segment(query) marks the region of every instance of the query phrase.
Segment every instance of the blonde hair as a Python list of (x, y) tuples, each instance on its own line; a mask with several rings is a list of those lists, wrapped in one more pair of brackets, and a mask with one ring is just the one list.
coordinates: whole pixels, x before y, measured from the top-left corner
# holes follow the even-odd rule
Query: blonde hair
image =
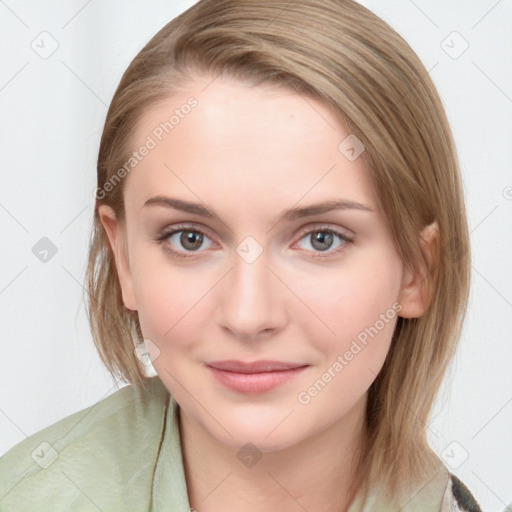
[[(439, 460), (426, 441), (426, 424), (435, 397), (460, 336), (469, 291), (470, 269), (470, 245), (462, 187), (455, 145), (441, 101), (426, 68), (403, 38), (375, 14), (355, 2), (342, 0), (202, 0), (164, 26), (135, 57), (124, 74), (112, 100), (102, 133), (97, 166), (97, 196), (87, 273), (88, 313), (95, 345), (108, 371), (128, 382), (144, 385), (146, 376), (133, 350), (143, 337), (136, 312), (124, 307), (113, 254), (98, 215), (98, 204), (111, 205), (118, 219), (124, 219), (123, 180), (115, 187), (104, 187), (130, 156), (130, 136), (148, 108), (169, 97), (198, 72), (229, 77), (254, 86), (261, 84), (280, 85), (324, 103), (365, 145), (363, 153), (379, 203), (397, 249), (407, 270), (427, 265), (432, 297), (425, 313), (419, 318), (399, 318), (385, 364), (368, 391), (365, 438), (368, 442), (358, 461), (358, 473), (365, 482), (376, 481), (394, 497), (409, 484), (419, 481), (439, 470)], [(434, 263), (430, 265), (420, 244), (421, 229), (435, 221), (439, 234)]]

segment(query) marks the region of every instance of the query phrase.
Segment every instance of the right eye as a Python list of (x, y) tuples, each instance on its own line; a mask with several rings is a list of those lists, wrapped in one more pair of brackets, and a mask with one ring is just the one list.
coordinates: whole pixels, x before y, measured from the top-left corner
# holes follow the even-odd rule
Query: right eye
[[(166, 229), (158, 236), (157, 241), (162, 244), (165, 251), (180, 257), (188, 257), (187, 253), (202, 252), (197, 250), (203, 246), (205, 239), (210, 240), (208, 236), (202, 230), (186, 225), (180, 225), (170, 229)], [(171, 246), (178, 247), (178, 249), (173, 248)], [(171, 243), (166, 243), (168, 241)]]

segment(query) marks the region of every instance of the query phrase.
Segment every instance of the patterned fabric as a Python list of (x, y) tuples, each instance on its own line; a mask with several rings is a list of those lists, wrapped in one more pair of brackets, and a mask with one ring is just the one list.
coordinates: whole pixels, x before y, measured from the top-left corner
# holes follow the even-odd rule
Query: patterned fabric
[(442, 502), (441, 512), (482, 512), (482, 510), (471, 493), (461, 480), (456, 477), (455, 475), (451, 474)]

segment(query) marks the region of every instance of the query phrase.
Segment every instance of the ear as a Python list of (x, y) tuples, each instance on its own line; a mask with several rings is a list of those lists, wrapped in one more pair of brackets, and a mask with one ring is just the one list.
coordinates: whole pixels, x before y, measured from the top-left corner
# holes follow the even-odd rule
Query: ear
[(126, 232), (125, 234), (126, 224), (118, 222), (112, 208), (107, 205), (98, 205), (98, 211), (99, 217), (108, 237), (113, 252), (115, 257), (115, 263), (122, 292), (122, 296), (124, 304), (130, 310), (137, 310), (132, 277), (127, 253)]
[(439, 232), (437, 222), (435, 221), (422, 229), (420, 243), (423, 251), (426, 255), (429, 269), (422, 264), (415, 272), (405, 271), (402, 281), (400, 292), (399, 301), (402, 306), (399, 316), (405, 318), (413, 318), (420, 317), (426, 310), (430, 302), (432, 292), (429, 280), (429, 276), (437, 262), (436, 263), (437, 246), (439, 242)]

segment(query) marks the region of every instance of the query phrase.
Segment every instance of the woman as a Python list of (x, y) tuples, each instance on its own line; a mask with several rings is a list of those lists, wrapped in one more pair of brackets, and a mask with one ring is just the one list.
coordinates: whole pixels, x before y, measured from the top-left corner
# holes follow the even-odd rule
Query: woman
[[(26, 439), (0, 459), (0, 510), (75, 510), (336, 510), (353, 512), (391, 510), (480, 510), (472, 495), (428, 446), (425, 431), (430, 409), (460, 334), (469, 288), (470, 262), (467, 222), (454, 143), (440, 99), (423, 65), (407, 43), (387, 24), (356, 2), (334, 0), (262, 1), (202, 0), (162, 28), (133, 60), (123, 76), (109, 108), (99, 150), (94, 234), (90, 249), (88, 276), (89, 317), (97, 349), (109, 370), (132, 385)], [(151, 363), (158, 375), (150, 378), (145, 370)]]

